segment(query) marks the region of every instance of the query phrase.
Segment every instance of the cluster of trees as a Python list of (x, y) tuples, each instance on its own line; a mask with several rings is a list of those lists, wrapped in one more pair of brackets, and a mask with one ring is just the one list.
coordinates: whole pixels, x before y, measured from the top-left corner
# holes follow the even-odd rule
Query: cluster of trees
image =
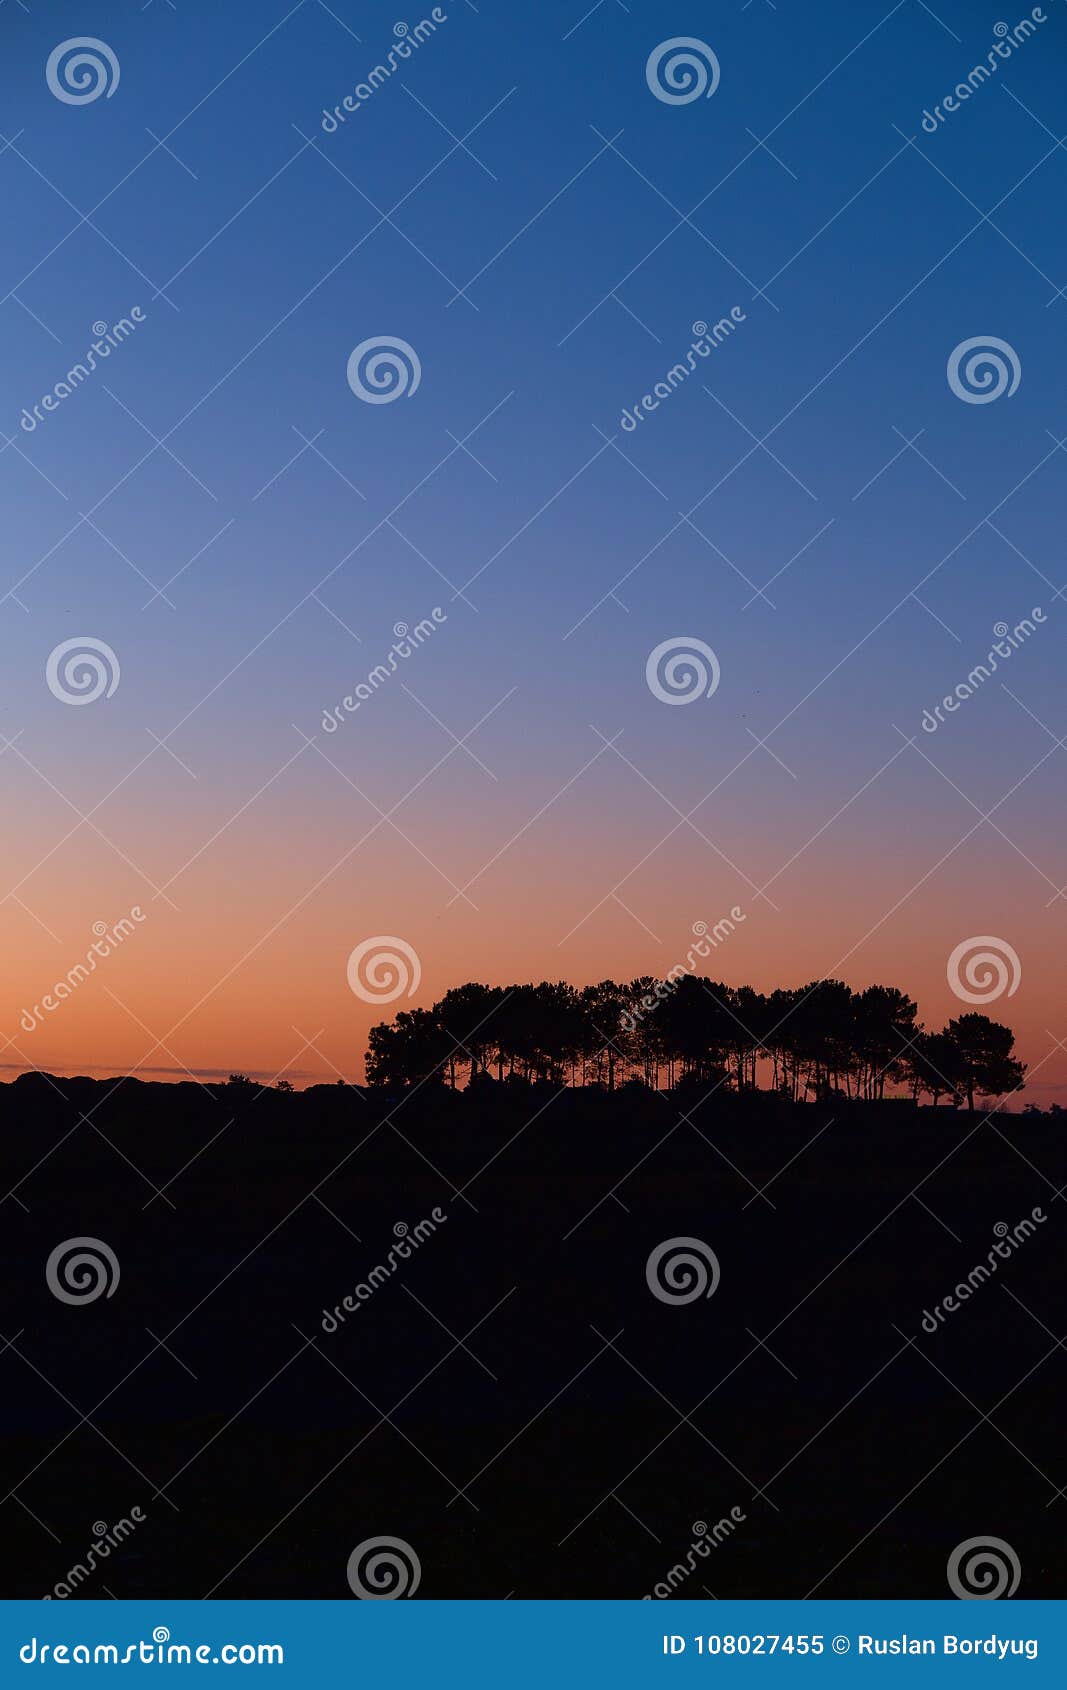
[(963, 1014), (939, 1032), (926, 1032), (918, 1021), (916, 1003), (897, 988), (875, 985), (856, 992), (840, 981), (826, 980), (768, 994), (688, 975), (671, 982), (643, 977), (622, 985), (609, 980), (578, 990), (564, 982), (492, 987), (472, 982), (451, 990), (431, 1008), (405, 1011), (371, 1028), (366, 1063), (368, 1084), (396, 1089), (417, 1084), (478, 1084), (484, 1077), (513, 1083), (592, 1084), (612, 1089), (632, 1081), (651, 1087), (724, 1083), (741, 1093), (767, 1088), (795, 1100), (832, 1098), (883, 1099), (888, 1087), (973, 1109), (976, 1097), (997, 1097), (1019, 1089), (1026, 1070), (1014, 1057), (1012, 1030), (978, 1013)]

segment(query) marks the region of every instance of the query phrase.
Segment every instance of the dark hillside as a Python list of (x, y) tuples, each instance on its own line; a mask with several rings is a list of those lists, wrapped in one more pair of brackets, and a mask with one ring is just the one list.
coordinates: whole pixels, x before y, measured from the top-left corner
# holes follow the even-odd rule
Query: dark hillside
[[(1067, 1148), (1060, 1117), (917, 1108), (909, 1102), (796, 1104), (772, 1095), (699, 1095), (480, 1084), (471, 1092), (426, 1088), (392, 1100), (339, 1085), (297, 1092), (27, 1077), (0, 1089), (4, 1203), (2, 1458), (12, 1595), (41, 1596), (85, 1558), (95, 1527), (145, 1515), (76, 1588), (85, 1596), (347, 1596), (346, 1561), (362, 1540), (392, 1535), (417, 1551), (423, 1596), (638, 1596), (660, 1587), (695, 1596), (944, 1595), (950, 1551), (979, 1534), (1007, 1540), (1021, 1561), (1024, 1596), (1063, 1594), (1064, 1439)], [(114, 1293), (67, 1304), (45, 1282), (50, 1253), (67, 1239), (101, 1240), (120, 1265)], [(671, 1265), (684, 1244), (648, 1259), (670, 1240), (697, 1240), (704, 1261)], [(674, 1300), (716, 1272), (714, 1294)]]

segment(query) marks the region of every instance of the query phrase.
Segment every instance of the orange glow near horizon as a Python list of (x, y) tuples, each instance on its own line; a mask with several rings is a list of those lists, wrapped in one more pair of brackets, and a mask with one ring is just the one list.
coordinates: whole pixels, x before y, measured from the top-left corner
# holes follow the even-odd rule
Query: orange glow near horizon
[[(875, 981), (899, 986), (918, 1001), (920, 1018), (929, 1029), (970, 1008), (951, 994), (944, 970), (948, 955), (963, 936), (1001, 932), (1022, 959), (1018, 992), (985, 1007), (1012, 1027), (1032, 1075), (1024, 1099), (1043, 1103), (1067, 1096), (1067, 1060), (1054, 1044), (1055, 959), (1013, 877), (1002, 876), (999, 908), (990, 908), (997, 844), (984, 857), (955, 859), (906, 896), (929, 870), (929, 843), (901, 838), (879, 862), (877, 805), (799, 855), (762, 895), (685, 827), (657, 847), (669, 824), (653, 809), (623, 833), (583, 795), (559, 802), (467, 887), (476, 909), (454, 894), (499, 849), (482, 820), (463, 819), (450, 804), (430, 851), (424, 824), (407, 821), (410, 844), (384, 825), (352, 851), (377, 818), (356, 800), (357, 826), (309, 837), (274, 798), (240, 819), (171, 880), (214, 829), (209, 804), (182, 812), (180, 837), (155, 838), (149, 819), (130, 810), (115, 827), (132, 862), (148, 864), (162, 896), (86, 828), (37, 868), (28, 841), (22, 843), (25, 883), (4, 910), (6, 944), (0, 999), (7, 1069), (182, 1079), (247, 1072), (265, 1081), (288, 1075), (296, 1084), (362, 1079), (368, 1028), (402, 1008), (429, 1004), (457, 983), (566, 979), (579, 986), (605, 978), (661, 977), (686, 957), (695, 921), (713, 925), (736, 906), (744, 912), (734, 931), (698, 967), (706, 976), (767, 991), (831, 974), (858, 988)], [(423, 972), (417, 993), (380, 1006), (361, 1001), (348, 987), (345, 964), (354, 945), (376, 934), (395, 934), (415, 947)], [(746, 843), (737, 814), (699, 824), (758, 887), (803, 844), (762, 836)], [(144, 913), (119, 946), (28, 1031), (23, 1017), (90, 952), (94, 921), (113, 925), (136, 906)]]

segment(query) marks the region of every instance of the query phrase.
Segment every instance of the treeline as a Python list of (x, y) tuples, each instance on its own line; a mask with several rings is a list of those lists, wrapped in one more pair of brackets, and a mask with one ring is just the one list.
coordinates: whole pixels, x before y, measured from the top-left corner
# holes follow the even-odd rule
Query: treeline
[(739, 1093), (770, 1089), (793, 1100), (845, 1098), (879, 1100), (892, 1090), (974, 1109), (976, 1097), (995, 1098), (1020, 1089), (1026, 1069), (1014, 1056), (1012, 1030), (979, 1013), (965, 1013), (934, 1033), (918, 1022), (916, 1003), (895, 987), (873, 985), (857, 992), (838, 980), (823, 980), (766, 994), (688, 974), (674, 981), (641, 977), (623, 985), (609, 980), (579, 990), (564, 982), (492, 987), (472, 982), (451, 990), (430, 1008), (405, 1011), (371, 1028), (366, 1059), (367, 1084), (393, 1089), (429, 1084), (538, 1083), (603, 1086), (610, 1090), (628, 1082), (652, 1087), (727, 1084)]

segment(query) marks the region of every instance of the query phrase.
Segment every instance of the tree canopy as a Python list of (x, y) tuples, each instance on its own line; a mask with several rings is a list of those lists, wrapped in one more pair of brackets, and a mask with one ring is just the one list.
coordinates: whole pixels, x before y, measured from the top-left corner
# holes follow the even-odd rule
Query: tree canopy
[(740, 1093), (768, 1089), (795, 1101), (827, 1098), (884, 1099), (888, 1090), (974, 1108), (976, 1098), (997, 1098), (1021, 1088), (1026, 1069), (1014, 1056), (1012, 1030), (978, 1013), (963, 1014), (938, 1032), (927, 1032), (917, 1019), (917, 1004), (898, 988), (876, 984), (858, 991), (832, 978), (765, 994), (747, 986), (733, 987), (691, 973), (661, 982), (645, 976), (623, 984), (607, 980), (579, 989), (561, 981), (496, 987), (470, 982), (449, 991), (433, 1007), (406, 1010), (371, 1028), (366, 1063), (368, 1084), (395, 1089), (426, 1084), (537, 1083), (615, 1087), (634, 1081), (650, 1086), (724, 1085)]

